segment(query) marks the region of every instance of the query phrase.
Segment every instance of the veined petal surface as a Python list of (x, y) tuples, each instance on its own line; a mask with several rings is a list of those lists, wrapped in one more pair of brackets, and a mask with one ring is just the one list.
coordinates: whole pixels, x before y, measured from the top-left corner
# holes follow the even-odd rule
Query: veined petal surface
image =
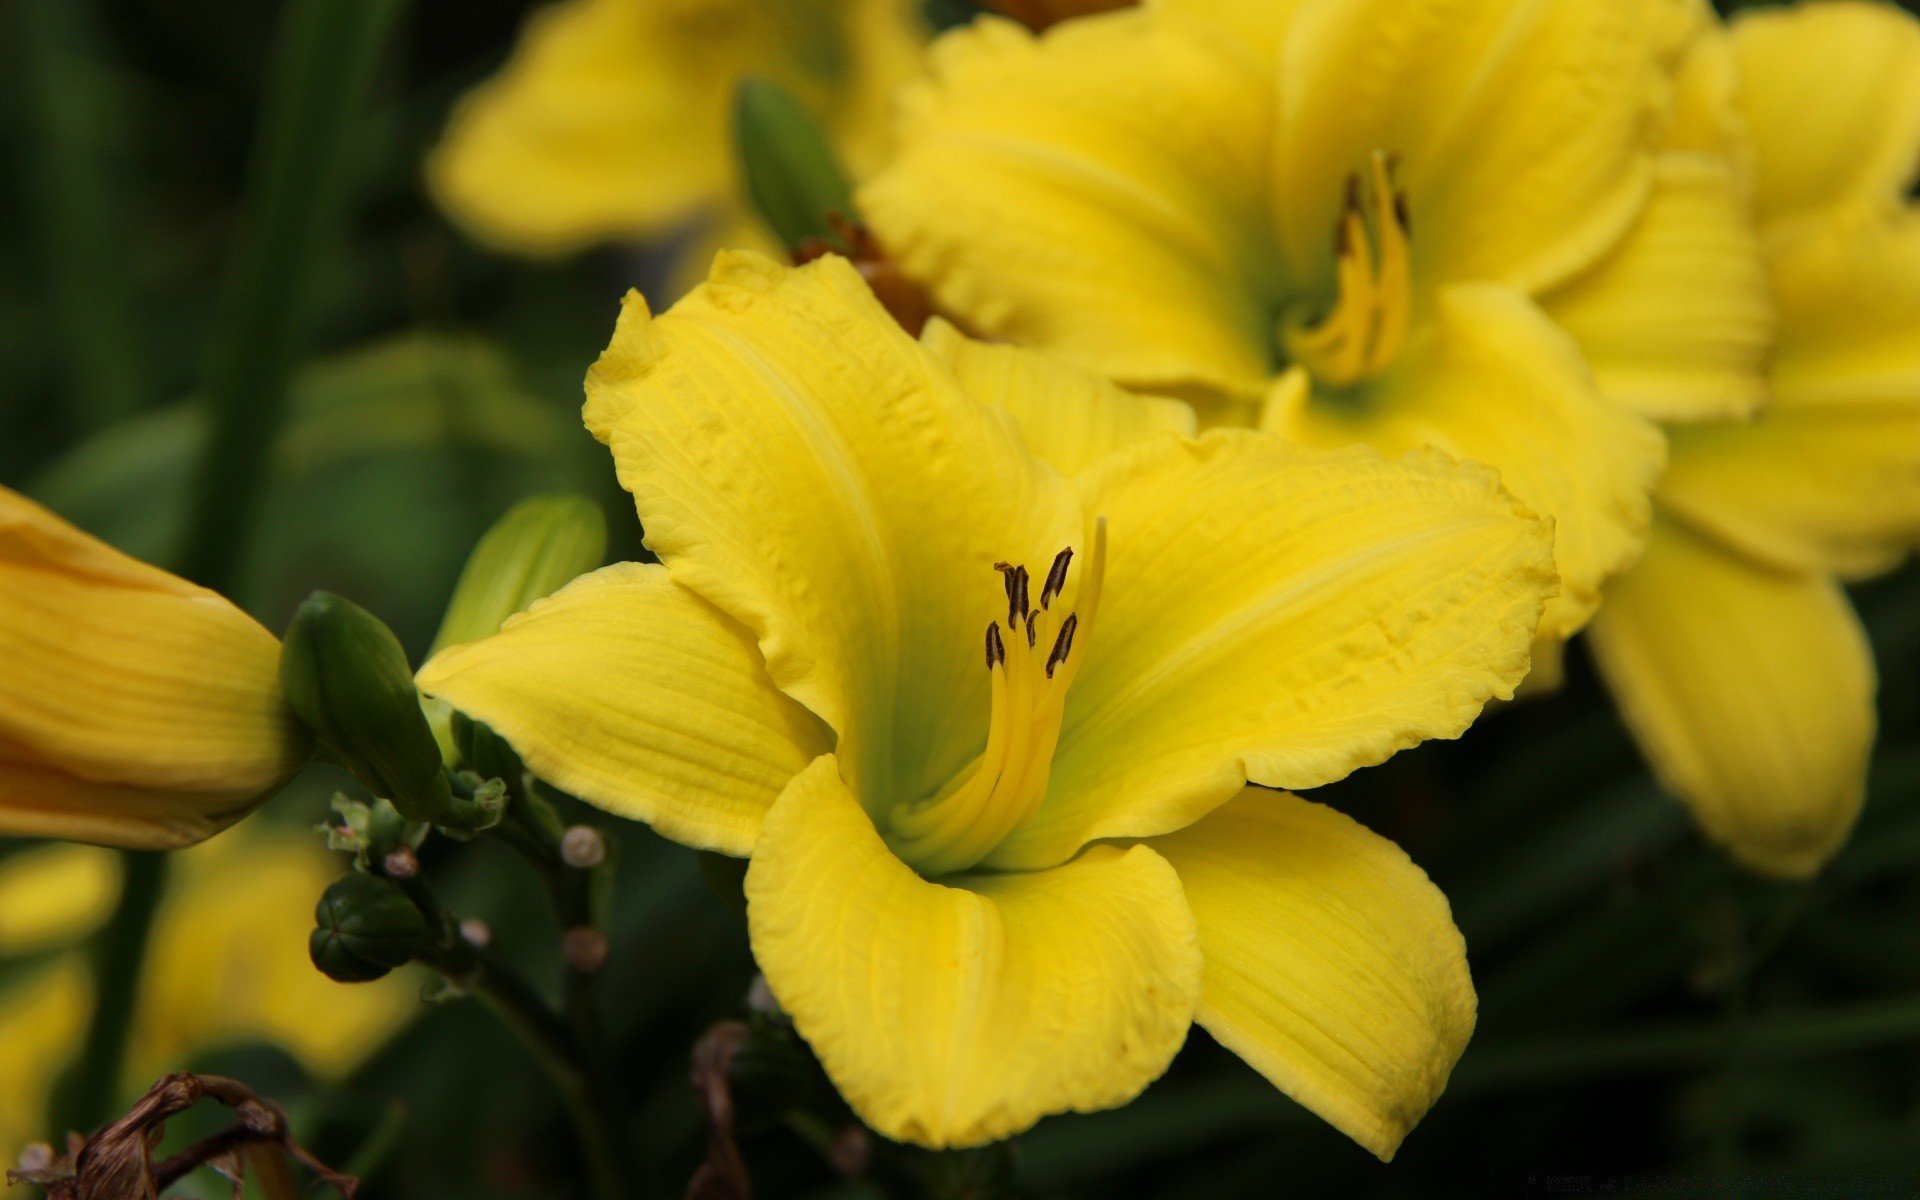
[(929, 350), (949, 365), (964, 388), (979, 401), (1008, 411), (1019, 426), (1021, 438), (1031, 452), (1066, 475), (1079, 475), (1107, 455), (1164, 432), (1192, 436), (1197, 422), (1192, 406), (1176, 400), (1127, 392), (1101, 377), (1054, 356), (1003, 343), (986, 343), (969, 338), (937, 317), (923, 331), (922, 340)]
[(1051, 1112), (1104, 1109), (1127, 1102), (1162, 1072), (1185, 1039), (1199, 992), (1202, 959), (1195, 927), (1173, 868), (1150, 848), (1096, 847), (1070, 864), (1045, 872), (957, 877), (950, 886), (923, 880), (892, 854), (839, 774), (833, 756), (824, 756), (803, 771), (770, 811), (745, 881), (754, 954), (775, 995), (857, 1114), (885, 1136), (938, 1147), (974, 1145), (1009, 1136)]
[(1465, 280), (1492, 280), (1533, 291), (1560, 282), (1599, 258), (1629, 229), (1651, 188), (1653, 140), (1669, 104), (1664, 76), (1676, 54), (1679, 0), (1358, 0), (1323, 2), (1301, 6), (1281, 50), (1279, 123), (1272, 166), (1277, 224), (1293, 278), (1332, 279), (1330, 240), (1343, 199), (1342, 183), (1378, 150), (1398, 156), (1398, 180), (1410, 197), (1415, 280), (1429, 287)]
[(1238, 793), (1245, 781), (1300, 788), (1322, 785), (1429, 738), (1458, 736), (1491, 697), (1507, 697), (1523, 675), (1541, 606), (1554, 589), (1549, 527), (1499, 489), (1489, 472), (1425, 452), (1396, 463), (1361, 447), (1335, 453), (1306, 451), (1256, 431), (1217, 430), (1191, 443), (1167, 438), (1110, 461), (1085, 482), (1088, 511), (1108, 518), (1111, 536), (1105, 588), (1085, 660), (1071, 692), (1045, 804), (986, 860), (991, 867), (1032, 868), (1063, 862), (1090, 839), (1161, 834), (1183, 827)]
[(1151, 843), (1177, 870), (1199, 928), (1204, 964), (1198, 1022), (1279, 1088), (1385, 1161), (1391, 1159), (1402, 1140), (1437, 1099), (1474, 1029), (1477, 1002), (1460, 936), (1445, 898), (1400, 848), (1337, 811), (1290, 795), (1250, 788), (1197, 824)]
[(512, 620), (496, 635), (444, 651), (420, 669), (419, 685), (504, 736), (538, 776), (617, 815), (642, 820), (676, 842), (745, 856), (757, 840), (764, 814), (791, 778), (832, 744), (820, 721), (776, 688), (747, 629), (671, 579), (660, 565), (618, 564), (583, 576)]
[(308, 741), (284, 707), (278, 679), (279, 643), (270, 633), (224, 598), (113, 550), (16, 493), (0, 490), (0, 703), (0, 832), (103, 840), (127, 846), (173, 846), (212, 835), (293, 774), (308, 753)]
[(1687, 802), (1708, 836), (1755, 870), (1792, 878), (1812, 876), (1844, 840), (1860, 809), (1874, 726), (1874, 670), (1870, 647), (1843, 593), (1828, 574), (1772, 570), (1672, 521), (1660, 520), (1641, 563), (1615, 581), (1590, 631), (1592, 650), (1625, 719), (1664, 784)]
[(1272, 369), (1275, 277), (1267, 223), (1264, 151), (1272, 109), (1271, 75), (1195, 27), (1144, 8), (1066, 22), (1039, 36), (989, 17), (941, 38), (932, 50), (933, 78), (903, 96), (899, 154), (860, 194), (860, 204), (889, 249), (913, 276), (929, 282), (940, 305), (983, 334), (1046, 348), (1123, 383), (1150, 389), (1186, 386), (1256, 396)]
[(1542, 632), (1565, 637), (1581, 627), (1599, 603), (1602, 580), (1634, 559), (1644, 541), (1650, 512), (1649, 493), (1664, 463), (1664, 441), (1652, 424), (1602, 397), (1574, 342), (1532, 303), (1511, 290), (1491, 285), (1457, 285), (1442, 295), (1437, 329), (1429, 343), (1410, 347), (1404, 361), (1365, 392), (1351, 398), (1309, 398), (1301, 391), (1276, 390), (1264, 418), (1265, 427), (1308, 445), (1335, 446), (1364, 442), (1387, 452), (1427, 445), (1497, 468), (1505, 486), (1525, 504), (1555, 521), (1555, 559), (1563, 587), (1542, 620)]
[(1849, 200), (1891, 201), (1904, 192), (1920, 168), (1920, 24), (1893, 4), (1835, 0), (1740, 13), (1731, 24), (1746, 124), (1755, 146), (1756, 201), (1763, 220)]
[(978, 751), (989, 706), (989, 676), (978, 657), (986, 622), (1005, 607), (995, 561), (1044, 563), (1085, 534), (1079, 499), (1065, 479), (1026, 451), (1009, 419), (968, 397), (945, 366), (897, 326), (846, 260), (830, 257), (794, 270), (752, 254), (722, 254), (709, 281), (657, 320), (630, 295), (610, 346), (588, 374), (586, 423), (612, 449), (622, 484), (634, 495), (648, 543), (680, 582), (755, 632), (772, 680), (837, 732), (836, 754), (865, 799), (883, 805), (930, 795)]
[(1579, 345), (1604, 395), (1653, 420), (1680, 422), (1747, 418), (1766, 399), (1768, 354), (1777, 321), (1766, 267), (1741, 183), (1727, 160), (1702, 154), (1675, 152), (1660, 157), (1650, 202), (1623, 242), (1589, 271), (1541, 299), (1542, 307)]

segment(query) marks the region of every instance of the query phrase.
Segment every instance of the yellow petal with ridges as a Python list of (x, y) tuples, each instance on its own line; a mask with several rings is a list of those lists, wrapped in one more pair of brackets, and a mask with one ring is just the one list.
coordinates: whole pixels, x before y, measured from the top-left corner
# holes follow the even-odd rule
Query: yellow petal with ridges
[(856, 172), (876, 165), (886, 139), (884, 121), (891, 92), (915, 74), (922, 33), (914, 6), (904, 0), (856, 0), (841, 6), (759, 0), (571, 0), (535, 12), (503, 72), (461, 100), (426, 168), (435, 200), (477, 235), (505, 249), (534, 254), (559, 254), (602, 239), (662, 236), (709, 207), (733, 208), (737, 191), (729, 117), (733, 85), (748, 72), (773, 78), (797, 91), (826, 122)]
[(1777, 321), (1767, 270), (1741, 185), (1725, 159), (1673, 151), (1659, 159), (1654, 190), (1645, 211), (1620, 245), (1586, 273), (1541, 299), (1543, 309), (1578, 342), (1604, 394), (1652, 420), (1683, 421), (1746, 418), (1766, 401), (1768, 354)]
[(1145, 9), (1065, 21), (1039, 37), (1007, 22), (983, 18), (938, 40), (932, 52), (933, 78), (903, 96), (899, 154), (860, 193), (860, 204), (890, 252), (972, 331), (1054, 351), (1089, 369), (1147, 391), (1187, 386), (1255, 396), (1272, 370), (1275, 273), (1266, 213), (1263, 132), (1271, 120), (1272, 85), (1269, 73), (1192, 27)]
[(1284, 1091), (1383, 1160), (1390, 1160), (1405, 1136), (1439, 1097), (1474, 1028), (1477, 1002), (1460, 936), (1444, 896), (1400, 848), (1333, 809), (1289, 795), (1250, 788), (1193, 827), (1148, 843), (1174, 864), (1197, 922), (1205, 965), (1197, 1022)]
[(420, 688), (487, 724), (509, 741), (536, 775), (612, 813), (646, 822), (666, 837), (697, 847), (745, 856), (759, 835), (763, 815), (793, 775), (831, 744), (820, 722), (772, 685), (749, 631), (674, 581), (660, 565), (618, 564), (583, 576), (506, 624), (497, 635), (441, 652), (419, 672)]
[(1524, 504), (1555, 521), (1555, 559), (1563, 587), (1542, 618), (1542, 632), (1563, 637), (1580, 628), (1598, 605), (1602, 581), (1634, 559), (1644, 541), (1650, 510), (1649, 493), (1664, 463), (1664, 441), (1654, 426), (1601, 396), (1573, 340), (1517, 292), (1489, 285), (1459, 285), (1442, 294), (1436, 332), (1428, 344), (1411, 346), (1400, 364), (1357, 396), (1314, 396), (1277, 390), (1263, 417), (1264, 427), (1307, 445), (1336, 446), (1362, 441), (1390, 454), (1425, 444), (1497, 468), (1503, 482)]
[(1049, 1113), (1109, 1108), (1129, 1101), (1164, 1070), (1184, 1040), (1199, 992), (1201, 957), (1193, 920), (1172, 867), (1151, 849), (1096, 847), (1069, 865), (1038, 873), (962, 876), (937, 884), (920, 878), (888, 849), (827, 755), (801, 773), (769, 813), (745, 882), (753, 950), (770, 986), (841, 1092), (864, 1122), (891, 1138), (937, 1147), (974, 1145), (1011, 1136)]
[(1330, 239), (1344, 198), (1343, 183), (1378, 151), (1398, 156), (1397, 180), (1407, 193), (1411, 217), (1414, 279), (1425, 288), (1466, 280), (1495, 280), (1529, 290), (1555, 285), (1600, 258), (1630, 227), (1651, 188), (1652, 143), (1666, 116), (1665, 74), (1677, 52), (1676, 0), (1359, 0), (1303, 6), (1289, 29), (1279, 69), (1280, 116), (1272, 168), (1276, 218), (1290, 274), (1296, 279), (1332, 279)]
[(978, 400), (1011, 413), (1028, 450), (1066, 475), (1077, 475), (1107, 455), (1164, 432), (1192, 436), (1197, 422), (1192, 407), (1180, 401), (1128, 392), (1101, 377), (1050, 355), (1002, 343), (986, 343), (969, 338), (937, 317), (922, 332), (923, 345), (948, 364), (964, 388)]
[(121, 554), (16, 493), (0, 488), (0, 700), (0, 833), (63, 837), (145, 848), (176, 846), (205, 838), (237, 819), (291, 776), (308, 755), (308, 739), (285, 709), (278, 680), (279, 643), (262, 626), (219, 595)]
[(636, 295), (629, 298), (609, 348), (587, 376), (586, 424), (612, 449), (622, 483), (635, 497), (648, 542), (676, 579), (754, 631), (774, 681), (837, 731), (836, 751), (864, 798), (878, 804), (929, 796), (976, 753), (990, 688), (978, 651), (987, 621), (1005, 607), (995, 561), (1045, 563), (1085, 531), (1078, 499), (1065, 479), (1027, 452), (1008, 418), (967, 396), (949, 370), (891, 319), (847, 261), (832, 256), (794, 270), (757, 255), (722, 254), (708, 283), (656, 320)]
[(1842, 590), (1825, 574), (1774, 571), (1670, 521), (1661, 520), (1640, 564), (1614, 582), (1590, 633), (1595, 659), (1637, 741), (1663, 783), (1687, 803), (1708, 836), (1754, 869), (1791, 879), (1815, 874), (1843, 842), (1859, 811), (1874, 728), (1872, 652)]
[(1834, 0), (1740, 13), (1731, 24), (1746, 124), (1754, 145), (1757, 205), (1763, 218), (1770, 219), (1850, 200), (1892, 201), (1904, 192), (1920, 167), (1920, 24), (1893, 4)]
[(1773, 366), (1774, 408), (1781, 409), (1826, 405), (1873, 405), (1911, 412), (1920, 402), (1920, 208), (1865, 203), (1833, 207), (1819, 216), (1769, 230), (1765, 243), (1782, 320)]
[(1544, 601), (1554, 590), (1549, 527), (1499, 489), (1490, 472), (1426, 452), (1389, 462), (1368, 449), (1310, 452), (1253, 430), (1216, 430), (1191, 443), (1167, 438), (1110, 461), (1085, 482), (1088, 510), (1108, 519), (1110, 546), (1101, 604), (1070, 694), (1045, 804), (985, 861), (993, 867), (1042, 868), (1065, 860), (1090, 839), (1161, 834), (1183, 827), (1237, 794), (1245, 782), (1304, 788), (1331, 782), (1426, 739), (1458, 736), (1492, 697), (1508, 697), (1527, 669), (1528, 650)]

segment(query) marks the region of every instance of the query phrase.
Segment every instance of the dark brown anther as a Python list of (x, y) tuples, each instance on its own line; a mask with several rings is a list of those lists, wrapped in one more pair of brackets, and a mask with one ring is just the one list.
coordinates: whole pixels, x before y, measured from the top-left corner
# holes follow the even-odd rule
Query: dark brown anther
[(1029, 614), (1029, 574), (1024, 566), (1016, 566), (1002, 570), (1004, 584), (1008, 600), (1008, 620), (1010, 630)]
[(989, 670), (1004, 663), (1006, 656), (997, 622), (990, 622), (985, 635), (985, 651), (986, 663)]
[(1358, 172), (1348, 174), (1345, 184), (1343, 210), (1349, 213), (1357, 213), (1361, 211), (1360, 182)]
[(1074, 635), (1077, 628), (1077, 614), (1069, 614), (1062, 625), (1046, 665), (1046, 675), (1049, 680), (1053, 677), (1056, 667), (1065, 661), (1071, 652)]
[(1028, 614), (1025, 622), (1027, 642), (1030, 650), (1035, 646), (1037, 638), (1037, 619), (1040, 611), (1034, 610)]
[(1394, 195), (1394, 212), (1397, 223), (1404, 234), (1410, 235), (1411, 231), (1410, 213), (1405, 191), (1397, 191)]
[(1073, 554), (1072, 548), (1068, 547), (1059, 552), (1054, 558), (1043, 586), (1040, 602), (1041, 609), (1048, 608), (1052, 599), (1058, 597), (1064, 589), (1069, 565)]

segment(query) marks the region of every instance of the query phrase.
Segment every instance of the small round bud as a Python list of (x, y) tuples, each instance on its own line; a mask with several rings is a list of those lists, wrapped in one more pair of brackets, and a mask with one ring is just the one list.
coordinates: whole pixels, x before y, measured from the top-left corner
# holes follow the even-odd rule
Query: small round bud
[(570, 867), (585, 870), (598, 866), (605, 859), (606, 847), (603, 835), (595, 828), (585, 825), (573, 825), (565, 830), (560, 843), (560, 851), (563, 862)]
[(564, 931), (562, 942), (563, 954), (570, 967), (585, 974), (596, 974), (606, 965), (610, 952), (608, 941), (600, 931), (589, 926), (578, 926)]
[(400, 880), (408, 880), (417, 876), (420, 868), (419, 860), (411, 848), (402, 845), (384, 857), (382, 865), (384, 872), (389, 878)]
[(27, 1143), (20, 1151), (18, 1158), (18, 1168), (23, 1172), (42, 1172), (50, 1170), (54, 1165), (56, 1157), (53, 1147), (49, 1143), (42, 1141)]
[(315, 911), (316, 927), (310, 935), (310, 956), (318, 970), (339, 982), (365, 982), (380, 978), (394, 968), (411, 961), (430, 942), (430, 931), (425, 918), (404, 891), (388, 880), (355, 871), (335, 881), (323, 895)]
[(471, 917), (459, 921), (458, 930), (462, 941), (475, 948), (484, 949), (490, 945), (492, 938), (490, 926), (483, 919)]

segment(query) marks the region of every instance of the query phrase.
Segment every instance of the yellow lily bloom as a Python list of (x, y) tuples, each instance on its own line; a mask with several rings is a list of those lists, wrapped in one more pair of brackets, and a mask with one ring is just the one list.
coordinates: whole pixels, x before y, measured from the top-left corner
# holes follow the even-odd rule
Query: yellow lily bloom
[(851, 172), (861, 173), (875, 166), (886, 136), (886, 107), (893, 90), (915, 74), (924, 35), (913, 0), (566, 0), (535, 13), (504, 71), (463, 99), (426, 167), (431, 188), (440, 205), (477, 236), (506, 250), (535, 254), (560, 254), (601, 240), (653, 238), (672, 233), (696, 217), (717, 215), (729, 245), (770, 245), (740, 203), (728, 120), (734, 84), (747, 74), (769, 77), (793, 89), (823, 118)]
[(1894, 567), (1920, 540), (1920, 209), (1906, 200), (1920, 157), (1920, 24), (1890, 5), (1846, 2), (1742, 14), (1719, 40), (1738, 72), (1739, 114), (1749, 135), (1754, 200), (1781, 321), (1770, 377), (1771, 407), (1751, 423), (1711, 423), (1672, 428), (1672, 465), (1656, 496), (1659, 514), (1645, 560), (1614, 583), (1591, 631), (1596, 658), (1639, 742), (1665, 784), (1688, 802), (1708, 835), (1750, 867), (1787, 878), (1811, 876), (1839, 849), (1859, 812), (1875, 724), (1872, 652), (1839, 583)]
[(885, 245), (948, 313), (980, 333), (1051, 350), (1132, 388), (1204, 400), (1203, 420), (1264, 425), (1307, 445), (1370, 444), (1390, 454), (1426, 444), (1495, 466), (1521, 501), (1556, 520), (1563, 591), (1543, 620), (1543, 634), (1566, 636), (1592, 614), (1604, 579), (1640, 552), (1664, 445), (1652, 424), (1608, 401), (1601, 387), (1636, 390), (1674, 411), (1743, 411), (1756, 403), (1767, 329), (1764, 280), (1727, 165), (1673, 144), (1675, 63), (1698, 15), (1684, 0), (1168, 0), (1066, 23), (1038, 37), (1006, 21), (982, 20), (936, 41), (930, 79), (906, 90), (897, 157), (860, 191), (860, 203)]
[[(330, 1081), (347, 1075), (418, 1009), (417, 984), (399, 975), (362, 985), (338, 985), (313, 969), (305, 948), (315, 901), (339, 869), (311, 831), (264, 830), (255, 824), (177, 855), (173, 884), (157, 916), (129, 1043), (132, 1052), (120, 1082), (124, 1095), (136, 1095), (162, 1073), (187, 1066), (191, 1055), (238, 1041), (268, 1040), (286, 1049), (307, 1071)], [(0, 950), (70, 948), (37, 969), (9, 974), (0, 987), (0, 1147), (0, 1158), (11, 1163), (24, 1143), (49, 1138), (44, 1109), (58, 1073), (79, 1049), (91, 987), (79, 938), (106, 919), (117, 893), (116, 861), (110, 852), (83, 846), (48, 846), (0, 860), (0, 912), (32, 915), (8, 917), (12, 939), (0, 942)]]
[(277, 675), (279, 643), (271, 633), (219, 595), (118, 552), (9, 489), (0, 488), (0, 708), (0, 834), (51, 837), (136, 848), (172, 848), (205, 839), (243, 817), (293, 775), (310, 753), (309, 739), (285, 707)]
[(609, 446), (662, 565), (617, 565), (583, 577), (481, 641), (446, 650), (421, 669), (420, 686), (501, 732), (542, 778), (686, 844), (751, 858), (746, 884), (751, 945), (773, 991), (858, 1114), (886, 1136), (939, 1147), (1008, 1137), (1047, 1113), (1121, 1105), (1163, 1071), (1196, 1019), (1286, 1091), (1384, 1159), (1437, 1097), (1473, 1026), (1475, 998), (1445, 900), (1400, 850), (1334, 810), (1248, 785), (1312, 788), (1430, 737), (1452, 737), (1521, 678), (1540, 610), (1554, 587), (1548, 526), (1499, 489), (1489, 472), (1426, 451), (1395, 463), (1367, 450), (1311, 452), (1247, 429), (1191, 437), (1192, 413), (1014, 347), (977, 345), (936, 322), (922, 343), (901, 332), (844, 259), (790, 270), (756, 254), (723, 254), (707, 283), (657, 319), (634, 294), (587, 382), (587, 426)]

